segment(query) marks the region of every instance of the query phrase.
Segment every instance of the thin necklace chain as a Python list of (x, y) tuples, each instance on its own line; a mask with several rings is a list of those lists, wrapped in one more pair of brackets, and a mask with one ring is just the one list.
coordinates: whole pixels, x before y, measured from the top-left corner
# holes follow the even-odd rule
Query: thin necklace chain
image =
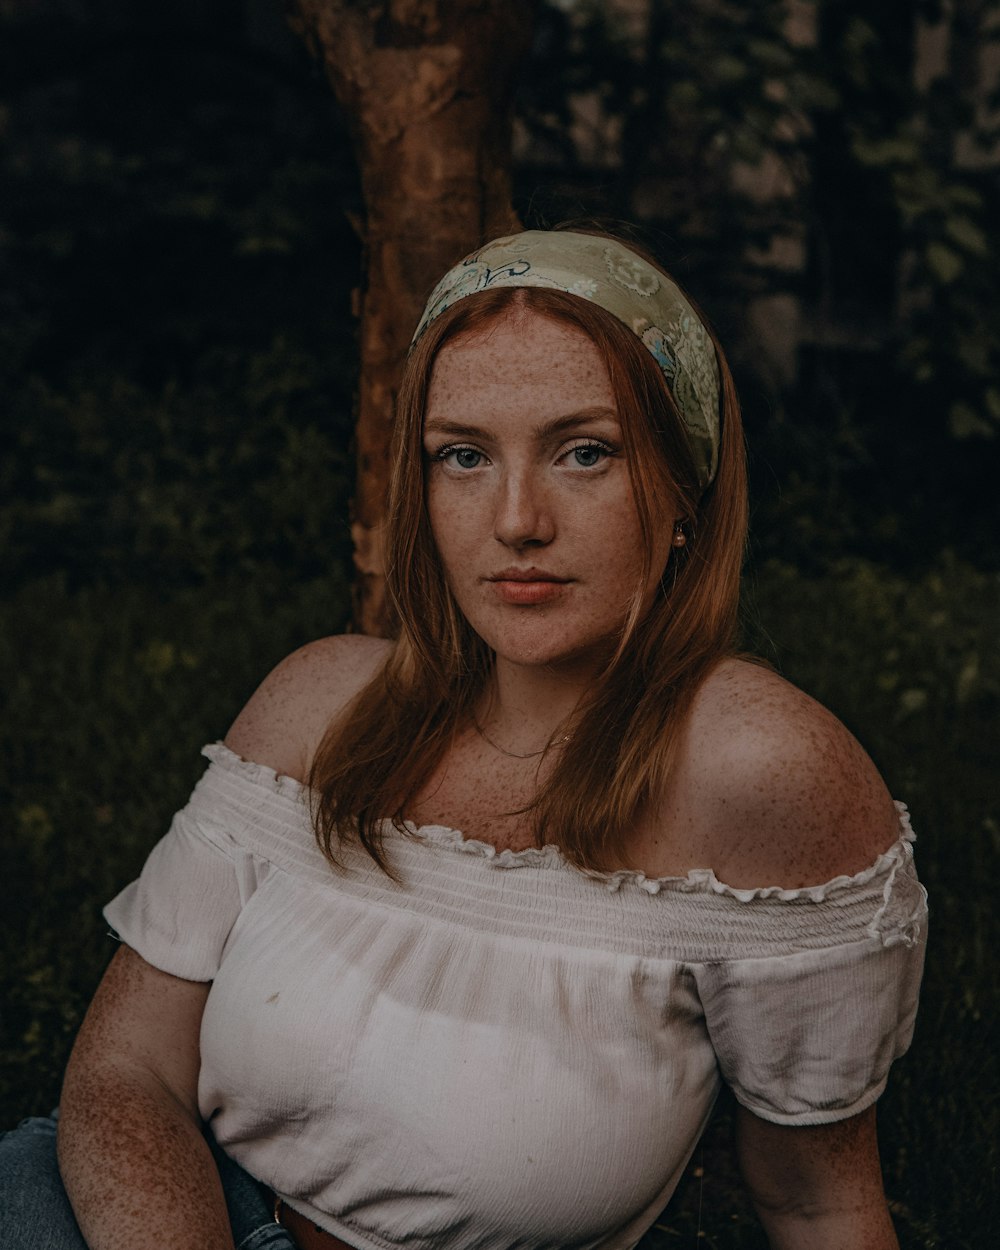
[(540, 749), (529, 753), (516, 753), (508, 750), (497, 743), (487, 735), (476, 719), (474, 725), (477, 731), (486, 743), (502, 754), (510, 758), (525, 760), (540, 757), (548, 748), (560, 746), (569, 741), (572, 735), (567, 734), (553, 742), (548, 743)]

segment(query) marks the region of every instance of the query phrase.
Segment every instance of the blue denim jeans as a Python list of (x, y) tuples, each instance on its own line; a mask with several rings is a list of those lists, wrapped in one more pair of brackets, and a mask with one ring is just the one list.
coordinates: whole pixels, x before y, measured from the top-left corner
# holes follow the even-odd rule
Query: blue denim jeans
[[(51, 1116), (27, 1119), (16, 1129), (0, 1136), (0, 1250), (87, 1250), (64, 1189), (56, 1160), (56, 1130), (58, 1111)], [(261, 1185), (231, 1160), (216, 1145), (210, 1135), (206, 1134), (220, 1173), (236, 1250), (294, 1250), (294, 1243), (285, 1229), (276, 1223)]]

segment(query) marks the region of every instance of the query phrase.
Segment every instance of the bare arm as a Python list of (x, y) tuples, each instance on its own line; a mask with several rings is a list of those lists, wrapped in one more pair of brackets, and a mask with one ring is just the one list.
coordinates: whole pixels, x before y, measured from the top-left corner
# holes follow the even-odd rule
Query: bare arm
[[(867, 868), (900, 837), (899, 819), (882, 779), (861, 747), (831, 713), (769, 671), (735, 662), (721, 667), (703, 689), (693, 713), (687, 750), (688, 806), (697, 813), (707, 860), (726, 883), (740, 888), (779, 885), (789, 889), (817, 885)], [(815, 1126), (780, 1125), (765, 1120), (740, 1106), (737, 1120), (739, 1165), (773, 1250), (899, 1250), (882, 1187), (873, 1107), (835, 1123)], [(862, 1091), (853, 1086), (844, 1095), (853, 1104)]]
[(737, 1125), (737, 1141), (741, 1169), (755, 1207), (767, 1233), (772, 1250), (899, 1250), (884, 1194), (875, 1131), (875, 1107), (837, 1123), (811, 1127), (774, 1125), (739, 1107)]
[[(202, 1134), (197, 1104), (200, 1023), (210, 986), (174, 977), (151, 966), (129, 947), (122, 947), (109, 966), (82, 1027), (66, 1071), (57, 1144), (61, 1173), (80, 1226), (91, 1250), (232, 1250), (232, 1237), (218, 1173)], [(389, 644), (360, 637), (322, 639), (293, 653), (267, 677), (230, 730), (225, 741), (234, 751), (304, 781), (311, 755), (335, 711), (351, 698), (384, 658)]]
[(65, 1076), (57, 1141), (60, 1170), (79, 1224), (90, 1250), (232, 1250), (233, 1243), (218, 1173), (201, 1131), (196, 1096), (199, 1065), (199, 1029), (209, 985), (185, 981), (155, 969), (128, 947), (122, 947), (113, 958), (80, 1030)]

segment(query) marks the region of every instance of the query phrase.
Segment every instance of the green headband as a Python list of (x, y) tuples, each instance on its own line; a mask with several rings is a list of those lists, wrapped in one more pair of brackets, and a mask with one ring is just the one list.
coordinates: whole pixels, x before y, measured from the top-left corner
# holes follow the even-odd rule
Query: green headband
[(559, 290), (584, 298), (608, 311), (635, 333), (658, 363), (685, 422), (702, 489), (712, 481), (717, 469), (720, 420), (720, 376), (714, 346), (707, 330), (678, 286), (671, 279), (614, 239), (566, 231), (529, 231), (489, 242), (446, 273), (431, 294), (413, 339), (414, 343), (437, 317), (457, 301), (478, 292), (504, 287), (535, 287)]

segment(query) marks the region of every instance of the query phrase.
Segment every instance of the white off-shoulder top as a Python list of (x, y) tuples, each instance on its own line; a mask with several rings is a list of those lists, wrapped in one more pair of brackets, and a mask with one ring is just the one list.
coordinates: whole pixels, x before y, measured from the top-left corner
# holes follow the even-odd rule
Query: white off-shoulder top
[(135, 881), (104, 912), (119, 937), (153, 965), (180, 978), (212, 982), (202, 1022), (199, 1106), (225, 1152), (317, 1224), (365, 1250), (524, 1250), (633, 1247), (669, 1199), (724, 1080), (748, 1109), (775, 1123), (809, 1125), (848, 1117), (874, 1102), (911, 1037), (923, 959), (927, 902), (913, 869), (910, 826), (900, 805), (900, 840), (864, 872), (805, 889), (732, 889), (704, 869), (681, 878), (649, 879), (639, 872), (591, 873), (574, 868), (555, 847), (503, 853), (439, 826), (386, 831), (387, 854), (399, 880), (394, 882), (357, 848), (345, 848), (343, 872), (333, 870), (314, 844), (305, 787), (214, 744), (204, 749), (212, 764)]

